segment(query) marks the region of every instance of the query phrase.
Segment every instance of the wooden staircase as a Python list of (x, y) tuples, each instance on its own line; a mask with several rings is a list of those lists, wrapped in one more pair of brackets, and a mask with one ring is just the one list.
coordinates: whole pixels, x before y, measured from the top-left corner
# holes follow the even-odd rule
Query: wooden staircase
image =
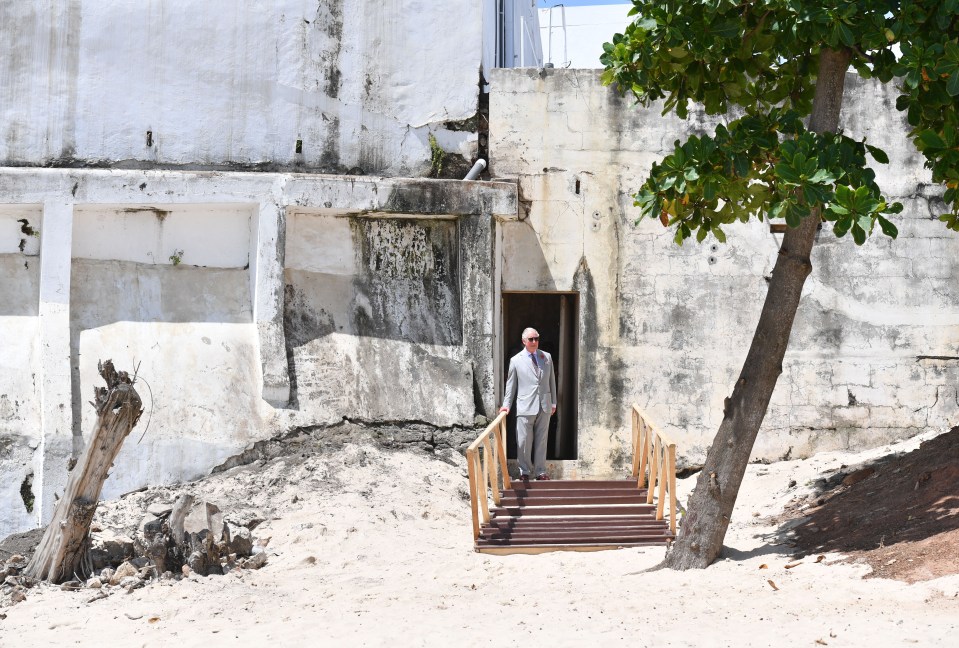
[(549, 480), (525, 482), (510, 479), (507, 473), (505, 413), (501, 413), (466, 450), (470, 487), (473, 535), (476, 551), (495, 554), (534, 553), (562, 550), (584, 551), (667, 544), (677, 535), (677, 512), (675, 470), (675, 446), (637, 405), (631, 407), (633, 458), (631, 479), (604, 481), (572, 480)]
[(673, 537), (666, 520), (656, 520), (656, 506), (647, 502), (648, 489), (638, 489), (636, 479), (611, 481), (532, 481), (527, 484), (513, 479), (510, 487), (502, 492), (499, 506), (490, 509), (490, 520), (482, 525), (475, 546), (477, 551), (491, 554), (538, 553), (561, 550), (586, 551), (667, 544)]

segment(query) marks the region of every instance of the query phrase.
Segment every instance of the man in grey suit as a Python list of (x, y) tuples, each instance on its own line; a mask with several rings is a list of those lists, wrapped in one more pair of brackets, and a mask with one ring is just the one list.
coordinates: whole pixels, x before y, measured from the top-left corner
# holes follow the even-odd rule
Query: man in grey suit
[(522, 340), (525, 348), (510, 360), (504, 400), (500, 411), (508, 413), (515, 396), (517, 403), (516, 415), (517, 457), (521, 481), (527, 482), (531, 472), (535, 472), (536, 480), (549, 480), (546, 470), (547, 443), (549, 420), (557, 406), (555, 375), (551, 355), (539, 349), (539, 334), (535, 329), (527, 328), (522, 332)]

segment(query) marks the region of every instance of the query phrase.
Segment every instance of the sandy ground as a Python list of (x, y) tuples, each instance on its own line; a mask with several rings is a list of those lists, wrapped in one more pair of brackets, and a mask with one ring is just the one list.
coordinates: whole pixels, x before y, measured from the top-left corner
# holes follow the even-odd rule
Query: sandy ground
[[(269, 564), (257, 572), (154, 582), (144, 588), (88, 603), (95, 591), (65, 592), (53, 587), (33, 588), (21, 604), (0, 611), (0, 646), (141, 646), (332, 645), (386, 646), (482, 645), (605, 646), (954, 646), (959, 628), (959, 575), (912, 584), (880, 578), (865, 579), (869, 566), (842, 562), (840, 554), (828, 553), (818, 564), (812, 555), (790, 570), (791, 549), (771, 517), (811, 490), (813, 482), (827, 471), (919, 445), (916, 440), (859, 454), (829, 453), (809, 460), (750, 466), (727, 538), (727, 556), (705, 571), (644, 573), (663, 558), (664, 548), (496, 557), (473, 552), (464, 459), (450, 452), (443, 461), (422, 452), (384, 450), (371, 442), (351, 443), (314, 454), (241, 467), (177, 489), (152, 489), (106, 505), (100, 519), (136, 524), (139, 510), (151, 500), (168, 500), (182, 490), (204, 496), (239, 517), (262, 515), (270, 519), (255, 528), (254, 538), (268, 538)], [(681, 484), (682, 501), (695, 478)]]

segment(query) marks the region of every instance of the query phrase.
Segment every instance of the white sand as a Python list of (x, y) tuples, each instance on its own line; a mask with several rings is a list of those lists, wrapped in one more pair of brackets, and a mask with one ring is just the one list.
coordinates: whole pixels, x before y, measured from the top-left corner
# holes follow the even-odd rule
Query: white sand
[[(253, 645), (294, 646), (464, 645), (539, 646), (955, 646), (959, 621), (959, 575), (912, 585), (884, 579), (862, 579), (866, 565), (837, 564), (834, 553), (819, 565), (807, 558), (801, 566), (786, 571), (788, 547), (771, 545), (773, 528), (763, 522), (826, 470), (888, 452), (889, 447), (857, 455), (834, 453), (808, 460), (749, 467), (727, 540), (730, 557), (703, 571), (642, 573), (662, 559), (664, 548), (496, 557), (473, 552), (463, 459), (455, 457), (456, 467), (421, 454), (385, 451), (362, 442), (301, 462), (279, 462), (260, 468), (241, 468), (186, 487), (228, 508), (231, 498), (241, 497), (250, 506), (279, 514), (255, 529), (254, 537), (273, 537), (268, 546), (270, 563), (259, 572), (153, 583), (128, 595), (122, 592), (88, 604), (94, 590), (72, 593), (49, 587), (31, 589), (25, 602), (4, 610), (8, 617), (0, 622), (0, 646), (222, 646)], [(694, 481), (682, 484), (682, 501)], [(900, 447), (916, 447), (917, 439)]]

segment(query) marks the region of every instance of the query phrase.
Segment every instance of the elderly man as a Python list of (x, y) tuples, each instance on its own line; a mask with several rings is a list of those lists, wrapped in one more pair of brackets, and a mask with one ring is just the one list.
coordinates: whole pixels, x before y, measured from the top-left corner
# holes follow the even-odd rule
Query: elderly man
[(518, 465), (521, 480), (528, 483), (530, 473), (534, 472), (537, 480), (549, 480), (546, 470), (547, 443), (549, 420), (557, 406), (555, 375), (551, 355), (539, 349), (539, 334), (535, 329), (527, 328), (521, 333), (524, 349), (510, 360), (504, 400), (501, 411), (508, 413), (515, 397), (517, 402), (517, 417), (516, 428)]

